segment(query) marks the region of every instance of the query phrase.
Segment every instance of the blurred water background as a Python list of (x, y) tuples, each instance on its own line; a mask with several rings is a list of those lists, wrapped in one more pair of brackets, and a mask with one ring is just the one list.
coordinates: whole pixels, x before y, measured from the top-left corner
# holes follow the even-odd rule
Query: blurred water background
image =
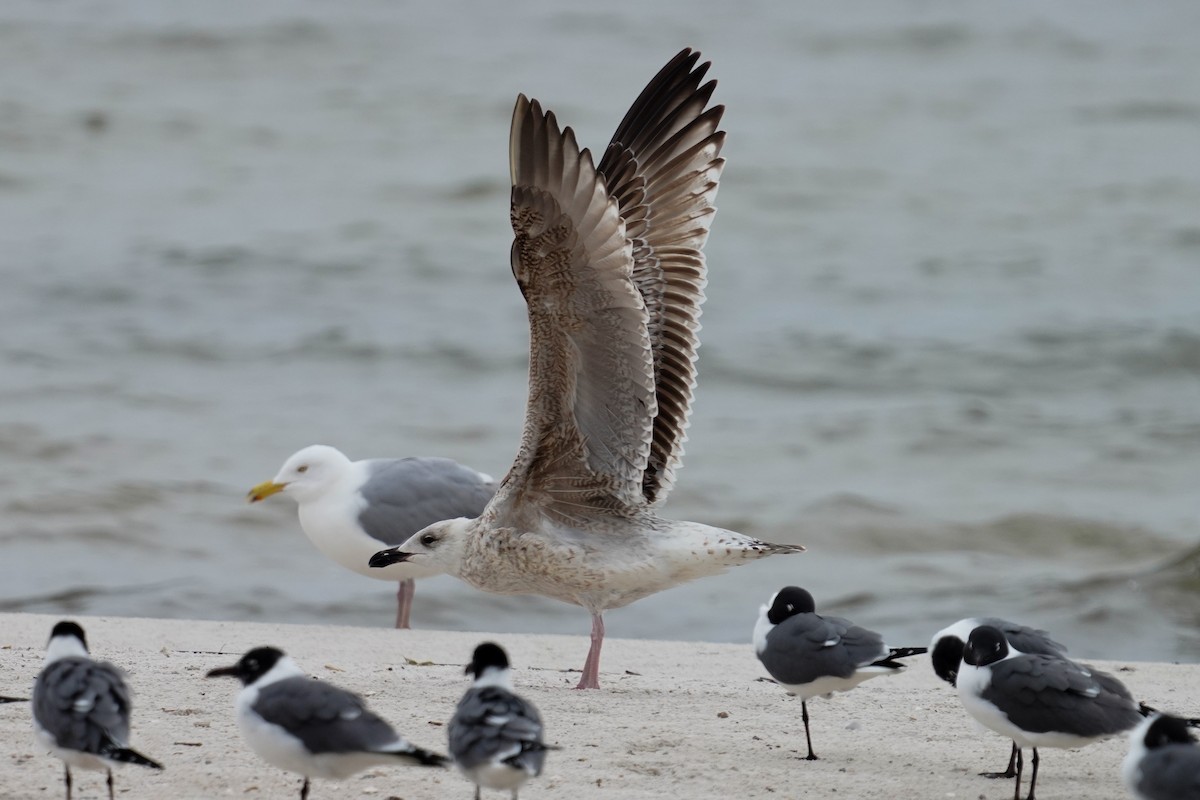
[[(1170, 660), (1199, 658), (1200, 461), (1200, 5), (1193, 2), (904, 2), (416, 3), (215, 0), (203, 3), (6, 0), (0, 21), (0, 610), (390, 625), (393, 587), (359, 577), (323, 559), (302, 536), (290, 501), (247, 506), (243, 495), (303, 444), (332, 443), (352, 456), (446, 455), (501, 476), (515, 453), (524, 406), (527, 333), (523, 303), (509, 272), (507, 137), (512, 102), (520, 90), (541, 100), (599, 149), (647, 79), (685, 44), (713, 60), (729, 138), (713, 236), (698, 395), (685, 464), (667, 513), (811, 548), (804, 556), (769, 560), (654, 597), (608, 616), (610, 636), (747, 641), (758, 604), (786, 582), (808, 586), (825, 610), (845, 613), (907, 645), (969, 612), (998, 613), (1050, 628), (1079, 655)], [(585, 612), (544, 599), (486, 597), (446, 577), (418, 587), (415, 626), (585, 634)]]

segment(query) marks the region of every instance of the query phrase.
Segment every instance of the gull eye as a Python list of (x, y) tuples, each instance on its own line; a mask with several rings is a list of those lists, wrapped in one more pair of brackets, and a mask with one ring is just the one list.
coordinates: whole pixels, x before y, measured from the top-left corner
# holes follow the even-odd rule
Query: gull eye
[(308, 465), (302, 465), (297, 468), (297, 472), (302, 473), (303, 473), (307, 472), (309, 468)]
[(420, 543), (425, 546), (431, 546), (437, 542), (437, 537), (431, 533), (427, 533), (420, 538)]

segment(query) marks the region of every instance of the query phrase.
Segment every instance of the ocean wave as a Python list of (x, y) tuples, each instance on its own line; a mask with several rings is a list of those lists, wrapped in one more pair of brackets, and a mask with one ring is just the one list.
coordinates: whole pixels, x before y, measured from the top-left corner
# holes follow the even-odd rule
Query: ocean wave
[(1036, 559), (1046, 562), (1058, 560), (1074, 564), (1119, 562), (1130, 559), (1146, 559), (1168, 553), (1178, 546), (1175, 539), (1144, 527), (1049, 513), (1019, 512), (980, 522), (945, 521), (923, 517), (913, 512), (853, 494), (841, 493), (825, 497), (794, 512), (795, 525), (766, 532), (774, 536), (787, 536), (825, 551), (863, 555), (881, 555), (922, 553), (987, 554)]
[(965, 344), (934, 340), (899, 343), (855, 338), (839, 334), (791, 333), (777, 345), (761, 344), (752, 358), (727, 356), (724, 348), (706, 347), (700, 365), (705, 383), (723, 381), (775, 390), (809, 393), (828, 392), (907, 392), (941, 390), (957, 393), (987, 393), (997, 398), (1026, 389), (1058, 391), (1065, 388), (1080, 389), (1087, 385), (1109, 388), (1120, 382), (1155, 378), (1194, 377), (1200, 374), (1200, 331), (1179, 326), (1162, 329), (1111, 325), (1076, 328), (1032, 328), (994, 342)]

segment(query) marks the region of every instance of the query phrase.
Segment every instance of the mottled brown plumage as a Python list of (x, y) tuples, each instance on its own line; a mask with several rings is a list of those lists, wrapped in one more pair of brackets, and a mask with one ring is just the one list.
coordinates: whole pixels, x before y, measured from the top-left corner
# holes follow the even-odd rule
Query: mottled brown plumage
[(802, 551), (801, 546), (777, 545), (709, 526), (660, 518), (654, 510), (670, 492), (679, 465), (693, 396), (700, 309), (705, 281), (704, 245), (713, 216), (725, 134), (717, 129), (724, 108), (708, 106), (716, 82), (701, 84), (709, 64), (697, 65), (699, 54), (684, 49), (651, 81), (622, 121), (599, 166), (537, 101), (518, 97), (510, 136), (512, 249), (511, 268), (527, 304), (530, 327), (529, 396), (520, 450), (496, 495), (478, 519), (439, 522), (371, 560), (377, 567), (404, 560), (437, 565), (476, 587), (492, 592), (541, 594), (585, 607), (593, 614), (592, 644), (579, 688), (597, 687), (603, 610), (620, 607), (655, 592), (765, 555)]

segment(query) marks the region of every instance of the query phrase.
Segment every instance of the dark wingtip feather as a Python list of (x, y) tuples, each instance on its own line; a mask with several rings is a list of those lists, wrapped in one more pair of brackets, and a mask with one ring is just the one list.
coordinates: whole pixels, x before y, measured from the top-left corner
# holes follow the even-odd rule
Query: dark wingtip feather
[(145, 756), (130, 748), (112, 746), (114, 747), (106, 748), (99, 754), (105, 758), (117, 762), (135, 764), (159, 770), (165, 769), (161, 764)]
[(397, 752), (396, 755), (402, 757), (414, 760), (419, 764), (423, 766), (440, 767), (444, 767), (448, 765), (449, 761), (448, 757), (419, 748), (414, 747), (411, 751), (403, 752)]
[(906, 648), (891, 648), (888, 655), (884, 658), (874, 662), (870, 665), (898, 669), (902, 669), (908, 666), (897, 660), (900, 659), (928, 653), (928, 648), (924, 647), (908, 647)]

